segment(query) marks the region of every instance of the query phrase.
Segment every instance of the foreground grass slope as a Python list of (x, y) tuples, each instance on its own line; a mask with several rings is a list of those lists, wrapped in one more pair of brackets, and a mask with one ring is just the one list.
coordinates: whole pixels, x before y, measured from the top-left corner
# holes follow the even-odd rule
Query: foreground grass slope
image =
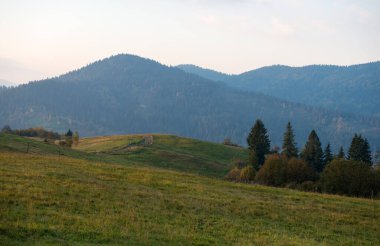
[(171, 135), (153, 135), (153, 144), (145, 146), (139, 144), (145, 135), (125, 135), (87, 138), (81, 139), (79, 145), (72, 148), (60, 147), (56, 145), (44, 143), (41, 139), (33, 139), (0, 133), (0, 151), (27, 152), (37, 154), (57, 156), (60, 154), (65, 156), (94, 161), (98, 161), (136, 166), (151, 166), (188, 172), (215, 177), (224, 177), (230, 168), (234, 159), (246, 159), (248, 155), (246, 149), (234, 147), (187, 138), (183, 138)]
[(247, 245), (251, 244), (306, 245), (330, 244), (351, 245), (380, 245), (380, 202), (363, 199), (299, 192), (291, 190), (232, 183), (207, 177), (155, 168), (144, 168), (106, 163), (98, 163), (90, 161), (65, 157), (46, 156), (11, 152), (0, 152), (0, 242), (6, 245), (24, 244), (124, 244), (155, 245), (180, 244)]

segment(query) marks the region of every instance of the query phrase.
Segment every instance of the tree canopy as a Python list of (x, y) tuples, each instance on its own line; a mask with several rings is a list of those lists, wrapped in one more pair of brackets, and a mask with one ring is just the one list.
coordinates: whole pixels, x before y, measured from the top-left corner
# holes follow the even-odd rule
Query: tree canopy
[(312, 130), (309, 136), (306, 144), (301, 154), (302, 159), (318, 172), (322, 171), (324, 167), (323, 158), (323, 152), (321, 147), (321, 143), (317, 134), (315, 130)]
[(370, 165), (372, 165), (372, 160), (370, 148), (369, 144), (367, 139), (363, 138), (361, 135), (355, 134), (352, 140), (349, 150), (348, 155), (348, 159), (350, 160), (361, 161)]
[(265, 155), (269, 153), (270, 151), (270, 142), (269, 137), (267, 133), (267, 129), (265, 127), (263, 123), (260, 119), (257, 119), (249, 134), (247, 139), (247, 143), (249, 147), (249, 149), (255, 158), (252, 158), (257, 160), (257, 164), (255, 163), (251, 163), (255, 166), (262, 166), (265, 161)]
[(286, 130), (284, 134), (282, 149), (282, 154), (289, 158), (293, 157), (297, 158), (298, 156), (298, 150), (296, 146), (295, 137), (290, 121), (287, 124)]

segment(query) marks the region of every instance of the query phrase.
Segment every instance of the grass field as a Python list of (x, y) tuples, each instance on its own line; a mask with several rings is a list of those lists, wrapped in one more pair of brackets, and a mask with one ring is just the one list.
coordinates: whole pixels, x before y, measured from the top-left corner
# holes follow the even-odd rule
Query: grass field
[(182, 138), (171, 135), (153, 135), (154, 144), (143, 147), (136, 146), (127, 150), (123, 148), (131, 143), (137, 142), (143, 138), (143, 135), (125, 135), (123, 136), (113, 136), (86, 138), (82, 139), (79, 144), (75, 149), (97, 154), (98, 155), (110, 154), (116, 159), (118, 163), (125, 162), (132, 162), (147, 166), (153, 166), (194, 173), (215, 177), (224, 177), (230, 168), (234, 159), (246, 159), (248, 156), (246, 149), (234, 147), (187, 138)]
[(58, 156), (59, 153), (65, 156), (87, 160), (121, 164), (136, 166), (147, 166), (160, 167), (180, 171), (189, 172), (214, 177), (224, 177), (230, 168), (234, 159), (246, 159), (248, 155), (246, 149), (227, 146), (220, 144), (205, 142), (193, 139), (185, 138), (169, 135), (154, 135), (154, 144), (146, 146), (138, 146), (128, 149), (123, 148), (130, 144), (138, 141), (142, 139), (144, 135), (133, 135), (113, 136), (86, 138), (81, 139), (79, 145), (72, 148), (60, 147), (56, 145), (44, 143), (43, 141), (6, 134), (0, 134), (0, 151), (26, 152), (29, 144), (29, 153)]
[[(129, 143), (128, 137), (114, 136), (108, 141), (106, 137), (100, 138), (83, 139), (77, 150), (68, 150), (66, 156), (57, 157), (56, 152), (49, 149), (57, 146), (47, 146), (44, 142), (33, 143), (35, 150), (25, 154), (23, 141), (34, 141), (9, 137), (6, 141), (0, 140), (0, 244), (7, 245), (29, 244), (36, 245), (57, 244), (66, 245), (81, 244), (166, 245), (170, 244), (179, 245), (380, 245), (380, 201), (302, 192), (291, 190), (252, 185), (231, 183), (223, 180), (187, 172), (185, 167), (181, 172), (166, 169), (155, 163), (140, 165), (138, 152), (143, 156), (150, 153), (145, 162), (156, 161), (154, 157), (162, 151), (171, 151), (179, 155), (189, 155), (193, 158), (224, 163), (228, 157), (242, 154), (232, 154), (218, 155), (218, 149), (225, 146), (214, 146), (215, 150), (209, 152), (201, 146), (192, 146), (195, 140), (183, 139), (172, 136), (155, 136), (153, 146), (143, 147), (144, 151), (112, 155), (107, 153)], [(112, 145), (112, 138), (120, 138), (118, 144)], [(108, 155), (112, 156), (106, 163), (101, 159)], [(9, 144), (17, 140), (21, 141), (18, 148), (16, 144)], [(208, 147), (208, 143), (199, 143)], [(171, 168), (180, 170), (179, 166)], [(184, 158), (183, 163), (190, 159)], [(126, 157), (130, 157), (129, 163)]]

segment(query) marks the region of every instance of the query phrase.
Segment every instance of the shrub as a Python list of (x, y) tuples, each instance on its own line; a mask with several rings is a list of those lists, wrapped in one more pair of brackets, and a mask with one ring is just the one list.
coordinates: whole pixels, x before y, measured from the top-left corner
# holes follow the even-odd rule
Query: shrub
[(286, 181), (286, 160), (282, 158), (278, 155), (272, 155), (267, 157), (267, 159), (264, 164), (260, 169), (257, 174), (256, 179), (258, 182), (266, 185), (279, 186), (284, 185)]
[(236, 167), (235, 167), (231, 169), (226, 176), (226, 179), (232, 181), (239, 182), (240, 180), (240, 175), (241, 169), (240, 169)]
[(378, 165), (376, 165), (373, 170), (373, 187), (374, 191), (373, 195), (377, 197), (380, 197), (380, 166)]
[(254, 167), (249, 166), (247, 166), (245, 167), (240, 170), (240, 181), (243, 182), (250, 182), (254, 180), (255, 176), (255, 172), (253, 168)]
[(311, 181), (316, 179), (316, 175), (312, 168), (306, 164), (306, 162), (302, 160), (294, 158), (291, 158), (286, 164), (286, 183), (288, 183), (293, 182), (298, 184), (303, 182), (306, 181)]
[(278, 186), (285, 186), (289, 188), (298, 188), (300, 184), (306, 181), (313, 181), (316, 179), (316, 175), (312, 168), (307, 165), (305, 161), (294, 158), (289, 159), (285, 156), (275, 155), (268, 156), (268, 157), (263, 166), (259, 171), (257, 175), (256, 180), (260, 183), (267, 185)]
[(49, 139), (60, 140), (61, 138), (60, 134), (52, 131), (45, 130), (44, 128), (40, 127), (36, 127), (34, 128), (22, 129), (18, 129), (11, 131), (11, 133), (17, 135), (27, 137), (36, 137)]
[(374, 180), (375, 172), (366, 164), (362, 162), (354, 161), (350, 160), (336, 159), (327, 165), (323, 173), (322, 180), (322, 185), (325, 192), (336, 194), (342, 194), (354, 196), (363, 196), (368, 197), (371, 195), (372, 191), (376, 189)]
[(232, 142), (230, 138), (225, 138), (222, 143), (224, 145), (228, 146), (239, 147), (239, 145)]

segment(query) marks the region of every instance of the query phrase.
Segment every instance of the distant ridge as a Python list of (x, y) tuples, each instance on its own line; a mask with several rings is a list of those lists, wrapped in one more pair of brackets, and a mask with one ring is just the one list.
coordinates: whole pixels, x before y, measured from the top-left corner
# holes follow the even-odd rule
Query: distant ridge
[(311, 65), (299, 67), (293, 67), (282, 65), (267, 66), (237, 75), (215, 77), (221, 73), (207, 69), (207, 70), (191, 65), (177, 66), (185, 71), (205, 78), (223, 82), (231, 87), (246, 91), (257, 92), (276, 97), (289, 101), (316, 107), (321, 107), (330, 110), (336, 110), (348, 113), (380, 118), (380, 100), (377, 99), (380, 94), (380, 61), (347, 66), (325, 65)]

